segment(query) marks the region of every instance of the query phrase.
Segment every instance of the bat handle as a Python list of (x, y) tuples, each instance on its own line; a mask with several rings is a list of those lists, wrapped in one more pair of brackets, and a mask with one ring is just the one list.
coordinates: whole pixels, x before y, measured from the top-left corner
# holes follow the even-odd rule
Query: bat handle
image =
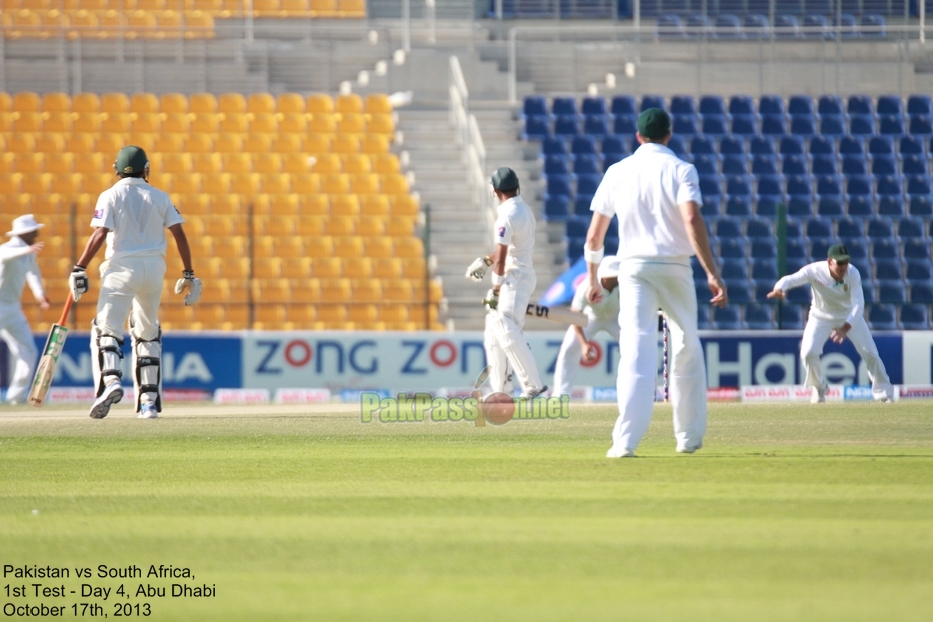
[(70, 291), (65, 303), (58, 325), (66, 325), (67, 319), (72, 307), (74, 300), (73, 295)]

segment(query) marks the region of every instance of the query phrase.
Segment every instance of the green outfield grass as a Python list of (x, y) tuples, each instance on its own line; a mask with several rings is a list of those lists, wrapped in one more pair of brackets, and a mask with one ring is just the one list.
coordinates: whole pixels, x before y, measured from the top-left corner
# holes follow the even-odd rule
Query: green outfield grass
[[(32, 420), (0, 413), (0, 564), (72, 567), (67, 581), (4, 578), (0, 586), (65, 584), (67, 589), (123, 586), (134, 598), (15, 598), (0, 590), (0, 603), (64, 605), (97, 601), (112, 619), (115, 603), (149, 603), (153, 620), (492, 620), (929, 621), (933, 613), (933, 403), (907, 402), (895, 404), (754, 405), (712, 404), (706, 447), (692, 457), (675, 454), (668, 407), (661, 405), (637, 459), (605, 459), (615, 409), (608, 406), (575, 406), (569, 421), (517, 422), (481, 430), (465, 423), (362, 424), (352, 412), (323, 409), (304, 413), (257, 409), (254, 416), (199, 415), (196, 407), (149, 422), (116, 415), (100, 422), (81, 416)], [(99, 564), (115, 567), (162, 565), (191, 568), (194, 580), (96, 578)], [(138, 584), (170, 588), (171, 582), (216, 586), (215, 598), (135, 598)], [(74, 567), (92, 567), (94, 579), (77, 579)]]

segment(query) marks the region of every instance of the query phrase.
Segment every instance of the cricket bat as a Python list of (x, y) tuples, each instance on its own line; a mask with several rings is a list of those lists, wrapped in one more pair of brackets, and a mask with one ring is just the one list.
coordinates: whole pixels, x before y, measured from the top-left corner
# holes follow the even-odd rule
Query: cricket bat
[(68, 332), (66, 322), (73, 303), (73, 296), (69, 293), (59, 322), (52, 326), (40, 359), (27, 401), (34, 406), (39, 407), (44, 405), (56, 369), (57, 363), (62, 351)]
[(582, 327), (586, 327), (588, 323), (588, 316), (583, 313), (564, 307), (547, 306), (534, 303), (527, 305), (526, 315), (565, 324), (569, 324)]

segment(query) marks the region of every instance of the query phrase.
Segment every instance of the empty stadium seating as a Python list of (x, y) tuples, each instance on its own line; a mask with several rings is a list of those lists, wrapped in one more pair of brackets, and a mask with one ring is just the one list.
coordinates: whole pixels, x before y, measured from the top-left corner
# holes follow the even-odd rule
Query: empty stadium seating
[[(546, 181), (544, 218), (564, 222), (570, 263), (579, 257), (590, 214), (588, 207), (602, 170), (635, 151), (633, 122), (638, 110), (655, 105), (671, 112), (675, 134), (669, 146), (677, 155), (697, 167), (713, 247), (728, 267), (727, 284), (739, 314), (713, 313), (704, 326), (740, 328), (777, 324), (777, 313), (766, 314), (758, 307), (770, 304), (763, 298), (778, 275), (767, 270), (760, 260), (777, 257), (774, 219), (780, 204), (786, 207), (788, 219), (788, 269), (795, 270), (805, 262), (823, 260), (828, 246), (840, 240), (848, 245), (863, 279), (869, 320), (877, 327), (917, 328), (933, 315), (923, 298), (930, 289), (933, 267), (929, 250), (933, 220), (933, 172), (931, 165), (933, 100), (927, 95), (867, 97), (754, 97), (643, 97), (640, 102), (624, 94), (607, 100), (584, 99), (589, 114), (603, 114), (610, 128), (625, 118), (626, 133), (586, 133), (582, 108), (573, 99), (561, 98), (559, 116), (545, 97), (529, 97), (524, 108), (525, 139), (540, 141), (543, 174)], [(790, 303), (807, 306), (810, 296), (805, 288), (793, 292)], [(557, 132), (557, 119), (562, 118), (562, 129), (577, 127), (578, 131)], [(781, 326), (795, 326), (798, 316), (790, 311), (791, 325), (781, 319)], [(705, 281), (698, 284), (698, 295), (704, 297)]]
[[(54, 299), (63, 300), (62, 285), (68, 266), (85, 240), (97, 195), (115, 181), (111, 163), (119, 147), (138, 143), (150, 154), (151, 184), (170, 193), (184, 217), (197, 271), (205, 276), (204, 304), (187, 310), (169, 292), (182, 267), (173, 247), (168, 252), (163, 322), (167, 328), (347, 328), (439, 329), (438, 308), (442, 295), (439, 283), (429, 279), (422, 243), (415, 230), (420, 208), (388, 140), (372, 142), (363, 152), (364, 137), (392, 135), (395, 121), (385, 95), (339, 97), (289, 94), (222, 95), (134, 94), (79, 95), (18, 93), (0, 100), (0, 186), (1, 220), (6, 224), (20, 213), (31, 212), (48, 227), (41, 234), (47, 248), (38, 258)], [(35, 330), (45, 329), (55, 318), (27, 305)], [(332, 154), (328, 146), (349, 135), (358, 149)], [(80, 323), (90, 320), (95, 302), (82, 300), (76, 307)], [(330, 118), (331, 133), (308, 133), (312, 120)], [(355, 307), (386, 299), (373, 313)], [(429, 310), (414, 315), (399, 310), (417, 304)], [(230, 117), (242, 115), (244, 123), (222, 129)], [(306, 311), (308, 306), (341, 308), (330, 312)], [(353, 116), (352, 124), (340, 127), (346, 116)], [(254, 139), (260, 149), (247, 149)]]

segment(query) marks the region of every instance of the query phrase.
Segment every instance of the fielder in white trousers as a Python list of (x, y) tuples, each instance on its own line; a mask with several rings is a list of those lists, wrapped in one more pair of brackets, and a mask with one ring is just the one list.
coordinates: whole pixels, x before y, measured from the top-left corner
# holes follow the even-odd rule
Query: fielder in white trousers
[(10, 353), (15, 361), (12, 372), (9, 386), (6, 393), (6, 401), (15, 404), (24, 403), (32, 376), (33, 370), (38, 354), (31, 329), (22, 308), (18, 305), (0, 305), (0, 336), (7, 345)]
[[(811, 315), (805, 327), (801, 343), (801, 358), (805, 372), (805, 386), (811, 387), (817, 390), (817, 402), (821, 391), (825, 394), (827, 383), (823, 377), (820, 360), (826, 342), (834, 331), (841, 323), (837, 320), (820, 319)], [(877, 401), (893, 401), (893, 387), (864, 317), (853, 319), (847, 335), (865, 364), (872, 387), (873, 399)]]

